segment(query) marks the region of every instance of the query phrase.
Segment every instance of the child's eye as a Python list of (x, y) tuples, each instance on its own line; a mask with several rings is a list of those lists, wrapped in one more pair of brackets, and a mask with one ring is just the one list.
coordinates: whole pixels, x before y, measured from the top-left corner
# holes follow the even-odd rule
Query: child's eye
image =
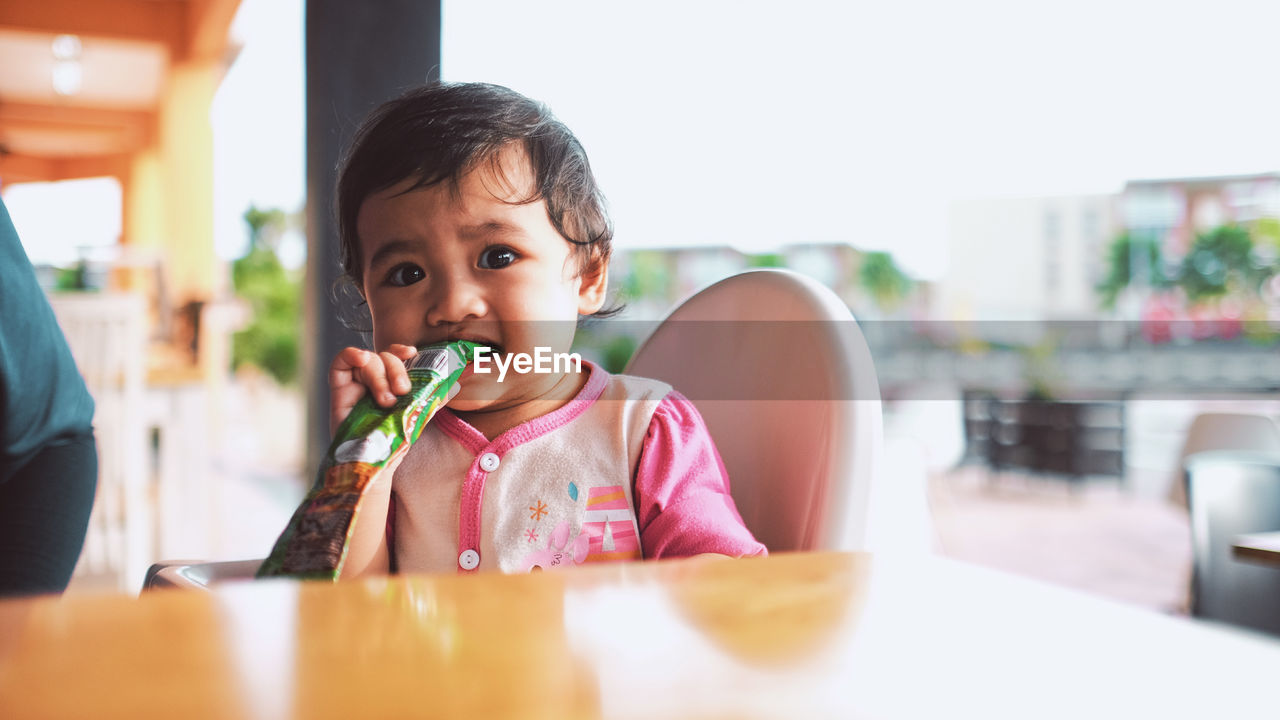
[(503, 246), (492, 246), (484, 250), (479, 259), (479, 267), (486, 269), (501, 269), (513, 263), (517, 258), (515, 251), (510, 248)]
[(422, 269), (417, 266), (410, 263), (403, 263), (392, 268), (387, 275), (386, 282), (390, 285), (403, 287), (413, 284), (423, 279), (425, 275)]

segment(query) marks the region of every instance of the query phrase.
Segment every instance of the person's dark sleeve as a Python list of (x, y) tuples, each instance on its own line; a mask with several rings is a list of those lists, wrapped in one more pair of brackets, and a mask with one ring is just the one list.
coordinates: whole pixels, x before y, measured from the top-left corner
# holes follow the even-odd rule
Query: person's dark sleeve
[(35, 274), (4, 206), (0, 200), (0, 483), (4, 482), (22, 465), (48, 444), (62, 437), (80, 434), (91, 429), (94, 405), (51, 308), (37, 282)]
[(97, 479), (97, 459), (92, 426), (94, 404), (4, 206), (0, 200), (0, 529), (0, 593), (45, 592), (65, 589), (84, 538)]

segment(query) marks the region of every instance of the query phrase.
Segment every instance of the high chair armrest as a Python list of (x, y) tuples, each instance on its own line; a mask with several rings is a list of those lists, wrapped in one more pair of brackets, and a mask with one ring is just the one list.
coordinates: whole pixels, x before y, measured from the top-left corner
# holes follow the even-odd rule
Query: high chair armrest
[(261, 558), (248, 560), (210, 562), (206, 561), (169, 561), (154, 564), (148, 569), (143, 586), (144, 591), (160, 588), (175, 588), (208, 590), (210, 586), (224, 582), (252, 579), (263, 561)]

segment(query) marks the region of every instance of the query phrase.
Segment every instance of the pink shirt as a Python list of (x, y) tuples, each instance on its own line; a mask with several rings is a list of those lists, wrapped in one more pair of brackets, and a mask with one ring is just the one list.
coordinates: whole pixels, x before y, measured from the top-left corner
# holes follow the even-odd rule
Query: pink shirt
[[(727, 474), (703, 420), (690, 401), (659, 382), (613, 375), (588, 362), (588, 379), (575, 398), (561, 408), (488, 439), (448, 409), (440, 412), (397, 471), (387, 535), (399, 569), (436, 572), (452, 565), (455, 552), (459, 571), (471, 572), (489, 567), (515, 573), (536, 565), (632, 558), (648, 558), (677, 557), (706, 553), (746, 556), (767, 552), (745, 527), (730, 495)], [(534, 552), (524, 555), (526, 537)], [(395, 537), (398, 525), (405, 537)]]
[(765, 546), (756, 540), (745, 526), (730, 493), (729, 479), (703, 419), (691, 402), (674, 389), (664, 397), (655, 411), (643, 444), (634, 484), (637, 521), (646, 558), (681, 557), (704, 553), (716, 553), (741, 557), (767, 554)]

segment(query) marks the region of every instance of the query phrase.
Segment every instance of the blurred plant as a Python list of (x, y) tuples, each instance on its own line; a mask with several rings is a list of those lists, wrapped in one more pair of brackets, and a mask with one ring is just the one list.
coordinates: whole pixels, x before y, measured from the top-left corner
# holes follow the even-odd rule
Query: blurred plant
[(608, 340), (602, 348), (602, 364), (608, 372), (616, 374), (622, 373), (637, 348), (637, 343), (635, 339), (626, 335), (618, 335)]
[(251, 204), (242, 217), (248, 226), (250, 251), (260, 246), (265, 246), (274, 251), (278, 250), (279, 241), (284, 232), (288, 228), (289, 220), (284, 211), (278, 208), (260, 209)]
[(779, 268), (787, 266), (783, 255), (776, 253), (760, 253), (746, 255), (746, 266), (753, 268)]
[(1276, 258), (1276, 254), (1280, 249), (1280, 218), (1268, 217), (1256, 220), (1253, 224), (1252, 228), (1258, 248), (1274, 262)]
[(1177, 283), (1192, 303), (1221, 297), (1238, 290), (1250, 294), (1256, 293), (1261, 282), (1267, 275), (1266, 268), (1255, 263), (1253, 239), (1247, 230), (1235, 225), (1223, 225), (1198, 235), (1179, 268)]
[[(1120, 293), (1133, 282), (1140, 279), (1152, 288), (1162, 288), (1169, 284), (1165, 276), (1159, 241), (1150, 237), (1134, 238), (1128, 231), (1113, 239), (1106, 251), (1106, 276), (1095, 288), (1104, 309), (1112, 310)], [(1133, 270), (1135, 258), (1140, 269), (1136, 278)]]
[(1022, 355), (1024, 363), (1024, 378), (1028, 384), (1027, 399), (1042, 401), (1051, 401), (1056, 398), (1055, 386), (1061, 379), (1061, 374), (1057, 364), (1057, 351), (1061, 338), (1061, 333), (1055, 331), (1031, 345), (1018, 347), (1018, 352)]
[(635, 299), (654, 298), (669, 299), (672, 286), (671, 277), (667, 270), (665, 253), (658, 251), (637, 251), (629, 254), (627, 271), (621, 282), (622, 293), (625, 298)]
[(571, 350), (599, 363), (607, 371), (614, 374), (620, 374), (626, 366), (638, 345), (637, 339), (625, 333), (622, 328), (634, 329), (631, 325), (589, 322), (579, 328)]
[(891, 309), (901, 303), (909, 294), (914, 286), (914, 281), (898, 268), (890, 253), (879, 251), (875, 251), (864, 254), (858, 273), (859, 282), (881, 308)]
[(243, 215), (249, 230), (249, 251), (234, 263), (232, 270), (235, 293), (249, 304), (252, 310), (252, 319), (246, 328), (234, 334), (232, 351), (233, 369), (248, 364), (261, 368), (282, 384), (292, 383), (297, 378), (302, 310), (302, 280), (300, 272), (289, 272), (282, 266), (277, 255), (278, 241), (289, 223), (286, 214), (278, 209), (261, 210), (252, 206)]
[(81, 258), (73, 267), (58, 269), (55, 280), (55, 289), (59, 291), (80, 291), (90, 289), (88, 278), (88, 269), (87, 262)]

